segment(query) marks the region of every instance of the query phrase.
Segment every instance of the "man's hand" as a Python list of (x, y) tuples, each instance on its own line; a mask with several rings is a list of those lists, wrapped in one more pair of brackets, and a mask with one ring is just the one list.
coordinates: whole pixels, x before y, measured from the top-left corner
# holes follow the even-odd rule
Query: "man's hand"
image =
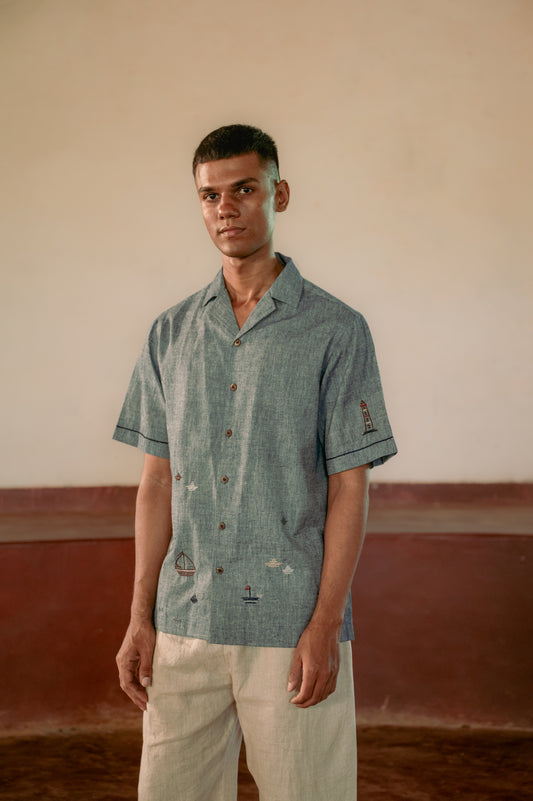
[(132, 619), (125, 636), (124, 640), (116, 658), (119, 674), (121, 688), (141, 710), (145, 712), (148, 699), (145, 688), (151, 684), (153, 651), (155, 646), (155, 631), (151, 622), (147, 620), (138, 620)]
[(116, 657), (119, 673), (121, 688), (141, 710), (145, 711), (148, 699), (145, 688), (151, 684), (153, 651), (155, 646), (155, 632), (152, 622), (152, 618), (160, 570), (170, 542), (172, 530), (171, 511), (172, 478), (169, 459), (146, 454), (137, 496), (135, 522), (135, 571), (134, 590), (131, 608), (131, 620), (122, 645)]
[(290, 702), (301, 708), (305, 708), (318, 704), (335, 691), (339, 666), (338, 630), (330, 623), (322, 625), (311, 621), (301, 636), (294, 654), (287, 687), (288, 692), (299, 690)]
[(328, 480), (328, 503), (324, 534), (324, 556), (318, 600), (311, 620), (301, 636), (295, 651), (289, 676), (288, 691), (299, 690), (290, 702), (303, 709), (322, 702), (335, 690), (339, 668), (339, 642), (346, 603), (364, 536), (368, 495), (368, 466), (364, 465), (331, 475)]

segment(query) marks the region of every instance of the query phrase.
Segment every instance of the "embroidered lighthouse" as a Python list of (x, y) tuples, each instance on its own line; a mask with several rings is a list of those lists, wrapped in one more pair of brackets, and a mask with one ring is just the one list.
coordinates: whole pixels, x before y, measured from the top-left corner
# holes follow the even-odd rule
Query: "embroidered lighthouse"
[(362, 399), (360, 406), (363, 417), (364, 425), (364, 430), (363, 434), (371, 433), (377, 430), (374, 427), (372, 419), (368, 410), (367, 404)]

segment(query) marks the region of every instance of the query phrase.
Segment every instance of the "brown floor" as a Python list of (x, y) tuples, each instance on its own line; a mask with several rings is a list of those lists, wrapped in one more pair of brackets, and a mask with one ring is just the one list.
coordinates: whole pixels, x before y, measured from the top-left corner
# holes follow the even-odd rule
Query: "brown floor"
[[(446, 801), (450, 799), (508, 801), (529, 801), (533, 799), (533, 733), (464, 729), (454, 730), (363, 726), (359, 728), (359, 801)], [(136, 782), (140, 743), (139, 731), (130, 729), (116, 732), (103, 731), (84, 733), (65, 732), (44, 736), (7, 737), (0, 740), (0, 798), (6, 801), (54, 800), (75, 801), (116, 801), (136, 798)], [(259, 795), (242, 759), (239, 777), (239, 801), (257, 801)]]

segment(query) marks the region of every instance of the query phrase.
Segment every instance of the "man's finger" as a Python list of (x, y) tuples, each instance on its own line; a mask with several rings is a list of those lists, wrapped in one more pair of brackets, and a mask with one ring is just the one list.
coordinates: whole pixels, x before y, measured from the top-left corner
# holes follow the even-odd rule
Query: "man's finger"
[(301, 659), (295, 652), (289, 674), (288, 680), (287, 691), (291, 692), (299, 687), (302, 679), (302, 664)]
[(125, 670), (120, 675), (120, 686), (124, 693), (143, 711), (146, 709), (147, 697), (146, 691), (140, 687), (137, 679), (136, 672), (129, 670)]
[(298, 705), (304, 705), (314, 695), (317, 678), (317, 674), (309, 671), (304, 671), (299, 693), (291, 699), (291, 703)]
[(144, 687), (148, 687), (151, 686), (152, 678), (152, 655), (151, 653), (148, 660), (143, 656), (141, 659), (139, 668), (138, 672), (140, 684)]

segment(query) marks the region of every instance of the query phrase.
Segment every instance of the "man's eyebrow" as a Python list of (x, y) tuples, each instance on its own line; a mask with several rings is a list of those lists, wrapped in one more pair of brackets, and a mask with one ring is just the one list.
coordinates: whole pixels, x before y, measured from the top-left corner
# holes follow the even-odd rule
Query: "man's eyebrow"
[(241, 179), (237, 181), (232, 184), (232, 188), (237, 188), (244, 185), (251, 183), (259, 183), (259, 180), (253, 177), (246, 177), (248, 178)]
[[(247, 177), (239, 180), (231, 184), (231, 188), (238, 188), (245, 185), (252, 183), (258, 184), (259, 180), (253, 177)], [(213, 187), (207, 186), (202, 186), (197, 189), (199, 194), (207, 193), (211, 193), (216, 191)]]

